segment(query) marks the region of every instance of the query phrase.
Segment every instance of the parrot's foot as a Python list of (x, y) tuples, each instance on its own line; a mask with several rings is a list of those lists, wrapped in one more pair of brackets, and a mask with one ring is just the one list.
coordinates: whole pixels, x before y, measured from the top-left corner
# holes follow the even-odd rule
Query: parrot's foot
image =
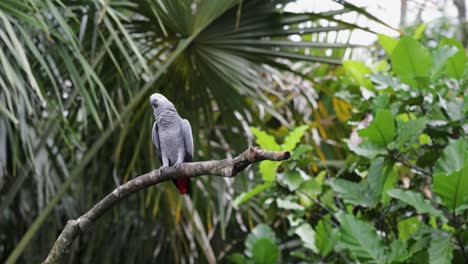
[(168, 167), (169, 166), (163, 165), (159, 168), (160, 173), (163, 173)]
[(181, 162), (176, 162), (173, 167), (175, 167), (176, 169), (183, 163)]

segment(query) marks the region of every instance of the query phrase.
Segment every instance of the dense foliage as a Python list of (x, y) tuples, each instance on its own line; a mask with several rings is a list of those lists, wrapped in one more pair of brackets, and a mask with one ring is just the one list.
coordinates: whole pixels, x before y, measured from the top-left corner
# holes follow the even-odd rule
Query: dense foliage
[[(465, 120), (468, 114), (468, 99), (464, 96), (468, 91), (467, 59), (463, 46), (455, 40), (443, 37), (436, 47), (429, 49), (416, 40), (423, 30), (424, 25), (414, 37), (405, 36), (398, 40), (383, 35), (379, 35), (379, 42), (388, 55), (368, 66), (358, 61), (345, 61), (338, 79), (332, 84), (335, 96), (353, 106), (345, 119), (348, 129), (347, 138), (337, 138), (333, 145), (341, 146), (346, 156), (344, 163), (334, 166), (329, 160), (321, 159), (318, 151), (307, 144), (297, 144), (312, 125), (298, 127), (286, 136), (283, 144), (279, 145), (273, 136), (252, 127), (259, 145), (265, 148), (293, 150), (292, 158), (279, 166), (263, 163), (258, 167), (264, 183), (241, 195), (235, 201), (237, 206), (248, 206), (248, 200), (257, 195), (255, 203), (265, 211), (265, 223), (256, 226), (246, 240), (244, 253), (233, 254), (230, 258), (233, 263), (265, 263), (302, 261), (306, 263), (323, 262), (344, 262), (355, 259), (365, 263), (462, 263), (467, 261), (468, 228), (467, 224), (468, 208), (468, 125)], [(274, 233), (284, 234), (279, 239)], [(341, 110), (335, 107), (337, 117)], [(301, 246), (294, 242), (299, 238)]]

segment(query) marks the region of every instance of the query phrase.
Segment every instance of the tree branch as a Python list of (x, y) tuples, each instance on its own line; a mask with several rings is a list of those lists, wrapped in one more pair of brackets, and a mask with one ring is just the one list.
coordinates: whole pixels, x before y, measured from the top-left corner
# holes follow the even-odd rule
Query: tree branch
[(147, 187), (178, 178), (190, 178), (205, 175), (212, 175), (224, 177), (234, 177), (251, 164), (265, 160), (280, 161), (290, 158), (290, 152), (280, 152), (263, 150), (258, 147), (250, 147), (249, 149), (233, 159), (215, 160), (199, 162), (182, 163), (178, 168), (170, 167), (163, 170), (158, 169), (137, 177), (123, 184), (118, 187), (95, 205), (86, 213), (75, 220), (69, 220), (56, 241), (55, 242), (44, 263), (61, 263), (68, 252), (71, 244), (77, 236), (84, 232), (100, 217), (113, 206), (131, 194)]

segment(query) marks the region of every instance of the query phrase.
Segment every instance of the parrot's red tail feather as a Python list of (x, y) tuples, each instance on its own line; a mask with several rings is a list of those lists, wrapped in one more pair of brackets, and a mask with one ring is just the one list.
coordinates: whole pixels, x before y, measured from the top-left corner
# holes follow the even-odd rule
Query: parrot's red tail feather
[(189, 190), (189, 179), (176, 179), (175, 182), (176, 186), (179, 191), (180, 194), (187, 194)]

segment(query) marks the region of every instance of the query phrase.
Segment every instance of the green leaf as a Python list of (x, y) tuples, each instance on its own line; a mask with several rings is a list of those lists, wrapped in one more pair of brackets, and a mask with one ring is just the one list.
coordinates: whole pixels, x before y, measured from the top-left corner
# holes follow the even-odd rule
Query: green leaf
[(310, 145), (304, 145), (300, 144), (297, 148), (294, 149), (291, 156), (289, 160), (294, 160), (298, 159), (301, 155), (308, 151), (314, 150), (312, 149), (314, 148)]
[(368, 138), (371, 142), (379, 146), (387, 146), (392, 140), (395, 135), (395, 129), (394, 118), (390, 110), (379, 110), (375, 118), (368, 127), (357, 131), (360, 136)]
[(397, 225), (399, 238), (400, 240), (405, 241), (412, 237), (415, 233), (416, 234), (421, 226), (421, 222), (420, 221), (417, 217), (414, 216), (409, 218), (399, 221)]
[(381, 237), (378, 236), (373, 226), (366, 222), (356, 219), (353, 215), (341, 213), (337, 216), (340, 222), (340, 242), (343, 247), (348, 249), (351, 254), (357, 257), (360, 261), (368, 263), (384, 263), (386, 257), (384, 244)]
[(444, 205), (448, 207), (450, 211), (457, 213), (468, 208), (468, 163), (459, 171), (455, 171), (449, 175), (445, 173), (439, 173), (434, 175), (433, 184), (433, 190), (436, 194), (440, 196)]
[(233, 204), (234, 207), (237, 208), (243, 203), (247, 201), (256, 195), (263, 191), (272, 187), (272, 183), (270, 182), (268, 182), (257, 186), (251, 190), (247, 192), (244, 192), (240, 194), (234, 199)]
[(443, 231), (438, 230), (434, 230), (432, 234), (432, 240), (431, 238), (430, 248), (428, 249), (429, 255), (429, 263), (434, 264), (450, 264), (453, 257), (453, 247), (451, 243), (451, 236)]
[(378, 34), (378, 41), (379, 43), (385, 50), (391, 56), (394, 49), (397, 45), (398, 44), (398, 40), (388, 36), (382, 34)]
[(266, 150), (280, 151), (281, 149), (280, 145), (277, 143), (274, 137), (270, 135), (265, 132), (258, 129), (254, 127), (250, 127), (250, 129), (254, 135), (255, 135), (257, 144), (262, 148)]
[(427, 213), (431, 215), (442, 216), (442, 213), (436, 209), (431, 205), (430, 201), (423, 198), (422, 194), (414, 192), (409, 190), (405, 191), (401, 189), (398, 189), (394, 188), (396, 189), (391, 189), (386, 192), (392, 197), (402, 201), (403, 202), (410, 205), (416, 209), (419, 213)]
[(286, 138), (282, 146), (282, 150), (287, 151), (293, 151), (304, 135), (307, 130), (309, 129), (309, 125), (305, 125), (297, 127), (293, 130), (293, 132), (292, 130)]
[(432, 58), (428, 50), (415, 40), (408, 36), (403, 36), (394, 49), (391, 58), (393, 72), (397, 74), (402, 81), (412, 86), (417, 87), (421, 80), (431, 77), (430, 75), (432, 64)]
[(422, 24), (418, 26), (413, 35), (413, 37), (415, 40), (419, 40), (427, 27), (427, 24), (423, 23)]
[(265, 238), (260, 238), (253, 244), (252, 251), (252, 259), (255, 264), (271, 264), (276, 263), (277, 260), (279, 255), (279, 249), (277, 245), (270, 240)]
[(333, 249), (336, 242), (337, 237), (337, 232), (332, 227), (330, 223), (330, 216), (328, 215), (324, 217), (317, 223), (315, 236), (315, 243), (318, 250), (321, 256), (326, 257)]
[(253, 253), (253, 248), (256, 242), (260, 239), (265, 239), (270, 241), (274, 244), (276, 245), (276, 236), (271, 227), (265, 224), (260, 224), (255, 227), (247, 237), (245, 241), (245, 253), (248, 257), (252, 257)]
[(315, 236), (316, 234), (312, 227), (307, 223), (304, 223), (296, 229), (295, 232), (301, 239), (302, 243), (304, 247), (312, 250), (313, 252), (318, 253), (318, 250), (315, 244)]
[(408, 251), (406, 243), (400, 240), (393, 240), (390, 249), (389, 259), (388, 263), (398, 263), (406, 261), (411, 256)]
[(454, 46), (444, 45), (446, 46), (439, 46), (436, 50), (433, 55), (434, 63), (432, 70), (432, 79), (435, 80), (440, 74), (446, 65), (449, 61), (450, 58), (457, 53), (457, 48)]
[(366, 66), (363, 62), (359, 61), (343, 61), (343, 66), (346, 72), (351, 76), (355, 83), (359, 85), (359, 86), (363, 86), (368, 88), (372, 86), (371, 82), (366, 76), (366, 75), (371, 73), (372, 72), (370, 68)]
[[(370, 192), (372, 192), (374, 199), (380, 199), (384, 185), (390, 172), (391, 172), (392, 168), (391, 164), (386, 164), (385, 159), (381, 157), (373, 160), (368, 171), (367, 180)], [(373, 201), (377, 203), (377, 200)]]
[(297, 171), (289, 171), (281, 175), (281, 177), (279, 176), (277, 180), (284, 185), (286, 185), (290, 191), (294, 191), (299, 188), (299, 187), (303, 181), (303, 180), (300, 173)]
[(468, 144), (467, 140), (461, 138), (453, 142), (452, 142), (445, 147), (440, 157), (434, 166), (434, 174), (442, 173), (446, 173), (448, 175), (455, 171), (457, 171), (464, 167), (465, 160), (468, 159)]
[(369, 190), (366, 182), (357, 183), (346, 180), (340, 179), (335, 179), (330, 184), (334, 192), (341, 196), (341, 197), (345, 202), (350, 204), (357, 205), (365, 207), (372, 207), (375, 205), (374, 200), (375, 200), (372, 194)]
[(467, 58), (465, 54), (465, 50), (462, 44), (456, 40), (450, 38), (442, 37), (442, 41), (441, 39), (440, 44), (441, 46), (450, 45), (455, 46), (458, 50), (456, 54), (448, 59), (447, 65), (446, 68), (446, 73), (448, 77), (460, 79), (463, 78), (465, 70), (466, 70), (465, 63), (466, 65)]
[(245, 256), (239, 253), (233, 253), (235, 254), (231, 254), (228, 258), (229, 263), (236, 264), (247, 264), (247, 260), (246, 260)]
[(417, 143), (420, 135), (425, 128), (428, 121), (426, 118), (421, 118), (419, 119), (414, 119), (407, 121), (409, 122), (402, 123), (404, 122), (398, 123), (402, 125), (399, 125), (398, 128), (397, 138), (396, 140), (399, 147), (403, 146), (407, 144), (410, 144)]
[(285, 199), (277, 198), (276, 201), (278, 207), (281, 208), (288, 210), (298, 210), (302, 211), (304, 210), (304, 206), (298, 204), (298, 203), (291, 201), (287, 199)]
[(368, 140), (364, 141), (358, 145), (354, 145), (349, 143), (347, 144), (350, 150), (359, 155), (370, 159), (374, 159), (375, 157), (379, 155), (383, 155), (387, 154), (387, 151), (384, 146), (378, 146), (372, 143)]
[(393, 167), (389, 173), (383, 187), (382, 192), (382, 196), (381, 200), (383, 204), (384, 205), (388, 205), (391, 199), (387, 192), (389, 189), (393, 188), (399, 177), (397, 170)]
[(301, 182), (298, 191), (307, 195), (308, 196), (315, 198), (321, 193), (322, 189), (322, 184), (319, 182), (314, 178)]
[(276, 177), (276, 172), (278, 168), (280, 165), (280, 163), (278, 162), (266, 160), (267, 161), (262, 161), (259, 166), (259, 170), (262, 175), (262, 179), (267, 182), (270, 182), (275, 181)]

